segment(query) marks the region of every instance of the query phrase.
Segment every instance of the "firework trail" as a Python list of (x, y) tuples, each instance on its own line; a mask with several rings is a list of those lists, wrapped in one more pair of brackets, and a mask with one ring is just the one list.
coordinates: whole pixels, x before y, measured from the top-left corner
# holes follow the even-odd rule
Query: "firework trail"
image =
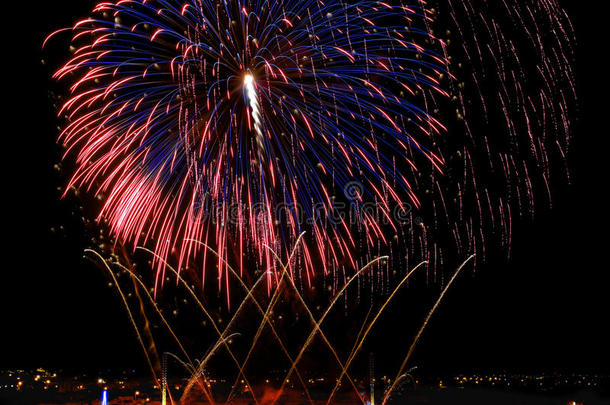
[[(334, 285), (369, 257), (400, 248), (408, 253), (394, 257), (442, 264), (448, 238), (459, 253), (481, 253), (487, 243), (485, 235), (497, 231), (501, 243), (510, 248), (512, 212), (532, 212), (539, 183), (548, 189), (554, 162), (565, 162), (570, 130), (569, 114), (573, 96), (569, 21), (554, 1), (507, 1), (492, 6), (484, 0), (430, 2), (286, 0), (282, 1), (128, 0), (99, 2), (90, 16), (67, 30), (72, 33), (73, 55), (54, 75), (70, 84), (70, 95), (59, 111), (66, 122), (58, 140), (66, 146), (65, 158), (77, 163), (67, 188), (82, 188), (103, 199), (98, 219), (107, 221), (114, 237), (133, 246), (150, 245), (156, 254), (157, 280), (161, 284), (166, 260), (175, 260), (178, 269), (195, 266), (216, 268), (218, 288), (228, 287), (228, 262), (236, 263), (241, 272), (249, 263), (264, 271), (275, 268), (269, 247), (287, 255), (301, 232), (308, 231), (308, 243), (302, 245), (289, 267), (292, 277), (308, 284), (315, 274), (332, 275)], [(215, 246), (218, 258), (208, 257), (200, 244)], [(277, 271), (268, 271), (268, 289), (278, 282)], [(382, 282), (391, 277), (388, 263), (378, 275)], [(442, 38), (432, 33), (446, 31)]]
[(264, 160), (264, 136), (261, 127), (261, 120), (260, 109), (253, 76), (249, 74), (247, 74), (244, 79), (244, 83), (251, 112), (252, 118), (254, 122), (254, 130), (256, 134), (257, 154), (262, 164)]

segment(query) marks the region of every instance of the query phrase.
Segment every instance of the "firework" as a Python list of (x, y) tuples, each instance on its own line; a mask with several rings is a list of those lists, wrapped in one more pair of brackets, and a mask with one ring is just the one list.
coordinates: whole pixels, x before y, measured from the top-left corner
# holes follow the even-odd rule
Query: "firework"
[[(173, 258), (179, 270), (187, 266), (216, 267), (219, 288), (229, 283), (228, 263), (236, 263), (241, 272), (253, 256), (257, 268), (267, 272), (269, 289), (279, 280), (272, 251), (287, 255), (301, 233), (308, 231), (308, 243), (302, 244), (289, 267), (292, 276), (308, 283), (317, 273), (332, 274), (335, 281), (360, 265), (355, 252), (365, 252), (362, 261), (396, 245), (407, 247), (405, 258), (418, 255), (434, 264), (443, 261), (438, 235), (448, 235), (459, 252), (477, 253), (486, 243), (484, 229), (499, 230), (501, 242), (510, 249), (511, 211), (532, 212), (536, 180), (548, 187), (554, 154), (565, 157), (568, 148), (571, 87), (569, 24), (554, 1), (505, 2), (492, 8), (486, 1), (442, 1), (434, 8), (422, 0), (407, 4), (391, 1), (202, 1), (133, 1), (97, 3), (90, 17), (75, 24), (72, 30), (73, 56), (54, 76), (70, 83), (70, 95), (59, 113), (67, 119), (59, 140), (67, 146), (65, 157), (77, 162), (68, 186), (87, 190), (104, 201), (98, 218), (106, 220), (118, 241), (153, 247), (160, 283), (166, 263)], [(212, 245), (219, 254), (208, 258), (205, 247)], [(438, 27), (447, 27), (444, 39), (434, 35)], [(533, 62), (526, 67), (519, 59), (525, 55)], [(388, 268), (377, 277), (389, 278)], [(541, 34), (551, 31), (550, 40)]]

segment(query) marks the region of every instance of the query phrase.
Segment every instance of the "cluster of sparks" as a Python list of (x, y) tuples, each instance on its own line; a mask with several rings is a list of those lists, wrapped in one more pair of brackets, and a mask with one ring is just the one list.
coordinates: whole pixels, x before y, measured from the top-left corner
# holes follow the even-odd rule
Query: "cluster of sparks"
[[(569, 36), (562, 10), (551, 0), (499, 5), (518, 29), (523, 29), (534, 63), (531, 82), (524, 81), (518, 43), (505, 35), (501, 23), (485, 16), (490, 7), (485, 0), (442, 1), (443, 7), (435, 10), (424, 0), (408, 5), (399, 1), (285, 0), (122, 0), (97, 3), (91, 16), (72, 26), (73, 56), (54, 76), (71, 82), (70, 96), (59, 111), (67, 120), (59, 139), (76, 166), (68, 186), (87, 190), (104, 200), (98, 218), (106, 220), (117, 239), (133, 246), (152, 245), (161, 283), (166, 262), (175, 259), (178, 269), (195, 266), (210, 268), (216, 263), (218, 288), (228, 287), (228, 263), (235, 263), (241, 272), (254, 258), (257, 268), (268, 273), (268, 289), (278, 282), (272, 252), (288, 252), (303, 230), (308, 232), (309, 243), (303, 244), (288, 267), (292, 276), (310, 283), (316, 273), (333, 274), (336, 279), (362, 264), (357, 255), (364, 249), (370, 257), (384, 246), (402, 245), (431, 261), (443, 255), (432, 238), (441, 231), (451, 235), (460, 249), (476, 252), (476, 246), (484, 246), (484, 227), (503, 229), (503, 241), (510, 245), (511, 194), (524, 192), (515, 198), (519, 206), (533, 199), (532, 173), (539, 174), (546, 185), (550, 176), (549, 147), (567, 153), (570, 124), (568, 118), (573, 88), (557, 90), (556, 83), (571, 82)], [(432, 34), (441, 9), (446, 22), (458, 30), (460, 47)], [(464, 92), (464, 83), (457, 79), (454, 53), (459, 53), (471, 69), (475, 91)], [(503, 136), (482, 131), (473, 121), (488, 122), (503, 116)], [(461, 124), (449, 131), (442, 113), (444, 103), (450, 103)], [(407, 204), (423, 214), (423, 223), (415, 227), (412, 212), (396, 216), (396, 207)], [(483, 175), (487, 168), (502, 173), (499, 188), (487, 186)], [(486, 75), (498, 85), (497, 98), (490, 106), (484, 86)], [(361, 208), (374, 201), (374, 210), (364, 209), (343, 216), (343, 201)], [(555, 30), (550, 43), (541, 34), (550, 27)], [(208, 258), (206, 246), (214, 246), (219, 256)], [(495, 72), (482, 72), (492, 59)]]

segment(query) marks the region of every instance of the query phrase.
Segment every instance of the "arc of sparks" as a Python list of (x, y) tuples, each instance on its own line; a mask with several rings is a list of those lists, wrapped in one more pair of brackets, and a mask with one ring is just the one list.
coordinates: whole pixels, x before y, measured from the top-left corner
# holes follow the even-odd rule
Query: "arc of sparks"
[(393, 382), (389, 389), (385, 392), (382, 405), (385, 405), (391, 394), (396, 387), (404, 370), (412, 354), (414, 349), (433, 314), (434, 314), (446, 293), (467, 263), (471, 261), (476, 256), (473, 254), (466, 259), (457, 269), (448, 283), (444, 288), (441, 293), (415, 337), (404, 360), (403, 361)]
[(338, 379), (328, 399), (326, 404), (329, 404), (341, 383), (342, 379), (346, 374), (348, 377), (347, 370), (358, 353), (370, 331), (385, 309), (390, 303), (394, 297), (414, 272), (423, 265), (428, 263), (426, 260), (417, 265), (410, 271), (405, 276), (395, 288), (392, 293), (381, 307), (362, 335), (359, 341), (356, 341), (355, 345), (352, 350), (345, 365), (345, 367)]
[(99, 253), (94, 250), (90, 249), (85, 249), (84, 252), (86, 253), (90, 253), (98, 257), (100, 261), (111, 276), (123, 302), (123, 303), (126, 308), (131, 323), (134, 328), (138, 340), (144, 351), (147, 362), (151, 370), (154, 379), (156, 384), (160, 386), (160, 381), (158, 377), (147, 349), (136, 323), (125, 296), (122, 290), (119, 285), (116, 277), (109, 266), (104, 258)]
[[(170, 333), (187, 359), (187, 364), (171, 353), (169, 353), (172, 357), (178, 361), (193, 375), (197, 375), (200, 373), (200, 369), (195, 367), (188, 353), (175, 333), (173, 329), (159, 308), (154, 299), (148, 291), (146, 286), (136, 275), (131, 269), (117, 261), (116, 260), (113, 264), (128, 272), (133, 280), (139, 284), (167, 329)], [(215, 403), (212, 394), (204, 384), (201, 384), (201, 388), (211, 405)], [(212, 350), (210, 355), (206, 357), (210, 357), (222, 342), (219, 340)], [(190, 381), (196, 382), (193, 377)], [(188, 388), (190, 390), (192, 383)]]
[(294, 361), (293, 365), (287, 374), (283, 381), (282, 388), (283, 388), (285, 381), (289, 379), (296, 366), (313, 340), (318, 331), (322, 334), (321, 325), (324, 321), (340, 297), (342, 297), (345, 291), (352, 282), (354, 280), (362, 273), (368, 269), (374, 264), (379, 261), (388, 258), (383, 256), (373, 260), (364, 266), (351, 278), (348, 281), (335, 296), (328, 307), (318, 321), (314, 323), (314, 327), (305, 342)]
[[(310, 310), (300, 292), (294, 283), (293, 279), (289, 275), (287, 267), (290, 262), (291, 255), (285, 265), (277, 253), (277, 252), (270, 247), (265, 245), (266, 248), (270, 250), (272, 254), (276, 259), (282, 268), (282, 278), (287, 279), (298, 300), (302, 303), (304, 308), (313, 324), (318, 325), (316, 319)], [(364, 399), (359, 394), (358, 388), (351, 377), (347, 372), (345, 365), (342, 362), (335, 349), (328, 339), (325, 333), (321, 329), (314, 327), (320, 334), (320, 336), (328, 347), (342, 371), (342, 375), (345, 375), (359, 398), (364, 404)], [(288, 381), (288, 378), (283, 378), (282, 385), (279, 391), (281, 393), (285, 385)], [(292, 252), (295, 253), (296, 245)], [(280, 398), (278, 397), (274, 403)], [(368, 268), (368, 265), (364, 266)]]
[[(137, 249), (143, 250), (151, 254), (164, 263), (166, 267), (178, 276), (178, 280), (183, 284), (196, 301), (202, 311), (210, 321), (214, 329), (221, 338), (223, 335), (214, 319), (185, 280), (179, 277), (179, 272), (170, 265), (161, 257), (151, 250), (140, 246)], [(240, 363), (226, 341), (222, 342), (234, 363), (240, 368)], [(253, 401), (258, 405), (259, 403), (252, 387), (248, 381), (247, 377), (243, 374), (241, 375), (249, 391), (252, 395)]]
[[(145, 284), (137, 277), (133, 271), (119, 262), (115, 261), (113, 263), (129, 273), (134, 284), (135, 289), (138, 283), (145, 293), (166, 327), (187, 359), (188, 364), (184, 362), (174, 355), (171, 356), (179, 361), (188, 370), (192, 372), (196, 372), (192, 361), (190, 357), (168, 322), (156, 304), (154, 299), (149, 293)], [(133, 317), (131, 310), (114, 274), (102, 256), (97, 252), (91, 249), (85, 249), (85, 253), (91, 253), (98, 257), (103, 265), (110, 274), (115, 283), (114, 284), (122, 299), (129, 316), (132, 325), (136, 332), (137, 338), (144, 350), (147, 361), (152, 371), (156, 382), (158, 378), (152, 365), (152, 361), (146, 348), (142, 337)], [(215, 403), (211, 393), (206, 387), (202, 385), (202, 390), (211, 404)], [(168, 391), (170, 395), (170, 400), (174, 403), (171, 399), (171, 392)], [(219, 345), (219, 342), (215, 347)]]
[[(216, 256), (228, 269), (235, 277), (243, 288), (247, 295), (225, 328), (225, 332), (229, 330), (231, 326), (241, 311), (248, 299), (251, 299), (263, 317), (262, 323), (259, 328), (263, 327), (265, 323), (269, 325), (283, 352), (291, 364), (295, 363), (280, 337), (273, 323), (269, 321), (268, 313), (271, 306), (265, 311), (252, 293), (260, 281), (264, 280), (265, 273), (263, 273), (251, 288), (247, 287), (236, 270), (225, 261), (216, 250), (202, 242), (194, 240), (192, 241), (202, 246)], [(312, 400), (304, 380), (297, 369), (296, 374), (304, 389), (308, 400), (313, 404)], [(290, 254), (287, 262), (290, 262), (297, 248), (305, 233), (304, 232), (299, 235)], [(250, 354), (250, 351), (242, 364), (240, 374), (242, 373)], [(257, 334), (250, 349), (251, 351), (255, 345), (259, 335)], [(206, 364), (203, 362), (201, 368)], [(227, 397), (230, 398), (233, 392)]]

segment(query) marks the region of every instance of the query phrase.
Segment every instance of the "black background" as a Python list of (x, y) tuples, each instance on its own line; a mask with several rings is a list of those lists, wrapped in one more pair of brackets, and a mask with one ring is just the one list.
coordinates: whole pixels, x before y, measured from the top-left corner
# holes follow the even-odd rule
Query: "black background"
[[(433, 373), (508, 369), (516, 371), (538, 371), (553, 370), (610, 372), (608, 274), (606, 189), (608, 182), (606, 138), (608, 134), (608, 99), (602, 96), (601, 83), (607, 81), (606, 63), (600, 60), (607, 47), (601, 39), (604, 28), (593, 20), (596, 11), (582, 2), (563, 2), (575, 24), (577, 36), (577, 81), (579, 100), (570, 164), (573, 173), (572, 185), (555, 183), (553, 210), (539, 210), (534, 222), (522, 222), (516, 227), (512, 259), (507, 263), (502, 252), (492, 253), (490, 263), (459, 281), (430, 325), (413, 360)], [(80, 369), (134, 367), (145, 370), (143, 357), (122, 307), (101, 271), (83, 260), (79, 235), (51, 233), (49, 229), (67, 223), (73, 207), (59, 200), (57, 188), (62, 183), (52, 166), (58, 159), (54, 113), (48, 99), (49, 69), (39, 62), (46, 57), (40, 48), (44, 36), (54, 29), (71, 25), (78, 18), (86, 15), (90, 6), (86, 1), (54, 1), (50, 2), (12, 2), (3, 6), (2, 77), (0, 92), (3, 101), (1, 125), (4, 174), (2, 193), (4, 221), (0, 278), (0, 368), (56, 367)], [(385, 323), (379, 334), (396, 332), (396, 324)]]

